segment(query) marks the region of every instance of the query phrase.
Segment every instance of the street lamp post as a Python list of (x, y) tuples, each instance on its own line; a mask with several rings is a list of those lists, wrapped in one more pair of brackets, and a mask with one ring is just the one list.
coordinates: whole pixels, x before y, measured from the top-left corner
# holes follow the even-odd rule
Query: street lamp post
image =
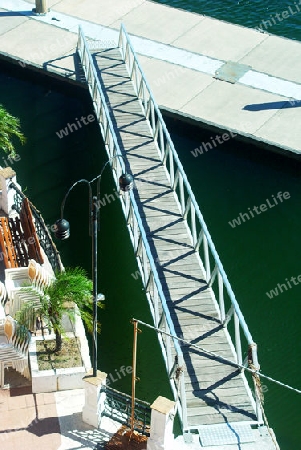
[[(61, 218), (56, 221), (54, 234), (59, 240), (64, 240), (70, 237), (70, 224), (64, 217), (64, 208), (68, 196), (75, 186), (81, 183), (84, 183), (88, 185), (89, 193), (89, 211), (90, 219), (89, 224), (90, 230), (90, 234), (92, 238), (92, 270), (93, 292), (93, 353), (92, 355), (93, 377), (97, 377), (97, 302), (104, 299), (103, 295), (97, 293), (97, 278), (98, 274), (97, 265), (97, 239), (99, 208), (100, 182), (102, 174), (105, 168), (114, 158), (119, 157), (124, 158), (120, 155), (116, 155), (108, 160), (104, 165), (99, 175), (89, 181), (85, 179), (81, 179), (75, 182), (68, 190), (61, 204)], [(131, 174), (125, 172), (120, 176), (119, 181), (120, 190), (124, 192), (131, 190), (133, 187), (133, 178)], [(97, 196), (92, 196), (92, 183), (97, 180)]]

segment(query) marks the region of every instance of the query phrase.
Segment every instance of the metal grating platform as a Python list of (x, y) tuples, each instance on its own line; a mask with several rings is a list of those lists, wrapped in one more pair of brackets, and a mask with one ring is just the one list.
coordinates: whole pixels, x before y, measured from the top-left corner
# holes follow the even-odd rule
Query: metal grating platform
[(255, 440), (254, 434), (250, 424), (239, 424), (223, 423), (225, 424), (213, 425), (198, 428), (200, 442), (203, 447), (217, 445), (239, 444), (243, 443), (254, 442)]

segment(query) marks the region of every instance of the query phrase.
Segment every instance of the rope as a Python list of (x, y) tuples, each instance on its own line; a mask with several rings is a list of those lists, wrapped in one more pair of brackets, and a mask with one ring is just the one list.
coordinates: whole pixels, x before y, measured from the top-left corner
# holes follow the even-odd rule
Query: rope
[(276, 450), (280, 450), (280, 448), (271, 429), (269, 425), (268, 420), (264, 411), (262, 403), (260, 401), (260, 405), (262, 412), (265, 424), (266, 424), (267, 428), (268, 431), (275, 446)]
[(259, 376), (257, 372), (259, 370), (259, 366), (258, 369), (254, 364), (252, 351), (253, 347), (256, 347), (256, 344), (250, 344), (248, 348), (248, 365), (250, 369), (254, 371), (252, 374), (252, 376), (254, 384), (255, 391), (259, 400), (262, 405), (264, 404), (264, 395), (262, 390), (261, 381)]
[(176, 401), (176, 406), (174, 414), (176, 415), (178, 407), (178, 403), (180, 388), (181, 379), (181, 375), (184, 375), (184, 371), (183, 366), (179, 366), (177, 361), (176, 363), (177, 369), (176, 367), (175, 373), (173, 377), (175, 381), (175, 385), (177, 381), (177, 385), (176, 396), (175, 403)]
[(132, 319), (143, 325), (160, 333), (166, 335), (170, 337), (186, 344), (201, 351), (206, 354), (214, 357), (228, 364), (246, 371), (250, 372), (252, 375), (255, 374), (276, 384), (286, 388), (295, 392), (301, 395), (301, 390), (293, 387), (289, 385), (275, 379), (263, 373), (259, 370), (255, 368), (247, 367), (243, 365), (236, 362), (230, 360), (219, 355), (214, 352), (209, 351), (197, 345), (178, 337), (171, 334), (137, 319)]
[(261, 381), (253, 361), (252, 346), (253, 348), (254, 344), (250, 344), (248, 350), (248, 362), (249, 366), (254, 372), (252, 375), (254, 386), (255, 394), (258, 399), (264, 422), (266, 425), (269, 434), (276, 449), (276, 450), (280, 450), (280, 448), (269, 425), (269, 423), (263, 407), (264, 401), (264, 395), (262, 390)]

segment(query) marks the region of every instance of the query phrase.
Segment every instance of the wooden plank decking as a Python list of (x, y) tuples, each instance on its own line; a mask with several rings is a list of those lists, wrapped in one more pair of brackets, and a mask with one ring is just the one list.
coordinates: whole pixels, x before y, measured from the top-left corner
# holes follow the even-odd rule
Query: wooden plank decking
[[(157, 267), (177, 335), (233, 361), (235, 357), (226, 332), (220, 325), (218, 312), (211, 288), (207, 287), (204, 272), (192, 247), (186, 225), (181, 216), (175, 195), (169, 186), (165, 169), (161, 162), (147, 122), (121, 57), (119, 48), (95, 51), (91, 54), (110, 109), (111, 117), (121, 150), (126, 156), (136, 183), (135, 196)], [(241, 373), (234, 366), (228, 365), (214, 357), (209, 357), (200, 351), (183, 344), (182, 348), (185, 362), (185, 381), (187, 397), (188, 426), (192, 428), (202, 425), (227, 422), (256, 421), (253, 405)]]

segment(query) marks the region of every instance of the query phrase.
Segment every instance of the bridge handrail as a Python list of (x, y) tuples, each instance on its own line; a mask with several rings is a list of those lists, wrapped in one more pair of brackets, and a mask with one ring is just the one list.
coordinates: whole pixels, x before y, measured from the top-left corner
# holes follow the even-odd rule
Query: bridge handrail
[[(157, 294), (160, 298), (162, 305), (162, 316), (164, 313), (165, 325), (168, 327), (170, 334), (176, 336), (176, 334), (159, 277), (143, 226), (133, 192), (130, 192), (128, 196), (120, 198), (124, 213), (126, 217), (131, 237), (137, 257), (138, 263), (141, 267), (144, 275), (142, 279), (146, 288), (147, 294), (151, 297), (150, 285), (151, 277), (153, 282), (153, 297)], [(78, 49), (96, 111), (98, 119), (104, 138), (106, 149), (110, 158), (122, 154), (115, 134), (114, 129), (99, 80), (89, 51), (89, 47), (81, 26), (79, 26)], [(187, 422), (186, 395), (183, 375), (181, 378), (180, 388), (176, 389), (180, 403), (178, 407), (180, 418), (185, 430)], [(111, 164), (115, 181), (118, 187), (118, 180), (124, 166), (123, 159), (115, 157)], [(177, 340), (172, 338), (175, 352), (178, 358), (178, 365), (184, 364), (183, 354), (180, 346)], [(166, 358), (167, 372), (172, 373), (172, 364), (170, 358)], [(155, 310), (157, 301), (153, 298), (151, 305)], [(166, 353), (171, 353), (171, 349), (166, 348)]]
[[(170, 165), (169, 176), (172, 189), (176, 192), (177, 184), (183, 185), (180, 188), (180, 199), (178, 199), (183, 217), (187, 218), (189, 210), (191, 210), (192, 218), (192, 224), (190, 230), (195, 250), (198, 251), (203, 238), (204, 240), (205, 268), (207, 277), (207, 281), (211, 287), (218, 272), (228, 293), (233, 308), (230, 308), (229, 314), (225, 314), (224, 307), (223, 296), (220, 300), (221, 320), (223, 324), (227, 324), (234, 312), (241, 326), (249, 345), (255, 345), (252, 337), (221, 262), (204, 219), (176, 151), (159, 108), (157, 105), (147, 80), (137, 58), (128, 34), (123, 24), (121, 26), (118, 44), (122, 52), (122, 56), (128, 65), (130, 75), (142, 104), (154, 135), (162, 161), (165, 163), (169, 155), (170, 159)], [(215, 262), (215, 267), (213, 271), (210, 270), (210, 260), (206, 250), (208, 245)], [(196, 232), (195, 215), (198, 219), (201, 227), (198, 237)], [(186, 203), (184, 196), (183, 183), (187, 191), (188, 197)], [(242, 354), (238, 344), (237, 355)], [(140, 73), (140, 80), (138, 79), (137, 68)], [(148, 93), (148, 99), (145, 95), (145, 89)], [(132, 62), (129, 54), (130, 49), (132, 56)], [(237, 335), (236, 342), (241, 341)], [(155, 124), (155, 113), (157, 116), (157, 121)], [(177, 170), (175, 171), (174, 164), (176, 164)], [(165, 165), (168, 172), (167, 163)]]

